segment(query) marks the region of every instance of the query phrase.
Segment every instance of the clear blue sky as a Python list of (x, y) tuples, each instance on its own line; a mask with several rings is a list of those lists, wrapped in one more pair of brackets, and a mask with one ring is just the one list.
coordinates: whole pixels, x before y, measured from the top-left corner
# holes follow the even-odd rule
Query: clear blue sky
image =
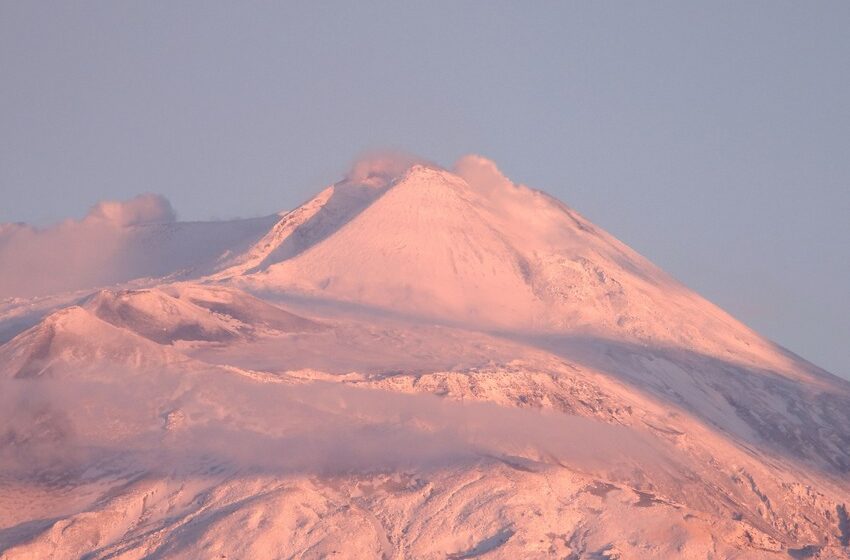
[(166, 194), (184, 220), (257, 215), (292, 207), (340, 176), (355, 156), (375, 149), (402, 149), (449, 166), (460, 155), (474, 151), (495, 160), (511, 178), (551, 192), (762, 333), (836, 373), (850, 376), (850, 2), (512, 2), (348, 2), (20, 2), (0, 1), (0, 220), (47, 224), (68, 216), (81, 216), (95, 201), (151, 191)]

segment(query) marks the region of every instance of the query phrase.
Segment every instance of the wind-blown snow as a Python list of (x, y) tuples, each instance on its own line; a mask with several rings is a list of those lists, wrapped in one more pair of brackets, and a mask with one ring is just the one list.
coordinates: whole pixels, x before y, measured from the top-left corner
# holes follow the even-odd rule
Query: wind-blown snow
[(396, 152), (378, 152), (363, 155), (354, 162), (345, 177), (343, 184), (360, 185), (368, 185), (378, 187), (385, 187), (402, 175), (413, 165), (435, 165), (413, 155)]

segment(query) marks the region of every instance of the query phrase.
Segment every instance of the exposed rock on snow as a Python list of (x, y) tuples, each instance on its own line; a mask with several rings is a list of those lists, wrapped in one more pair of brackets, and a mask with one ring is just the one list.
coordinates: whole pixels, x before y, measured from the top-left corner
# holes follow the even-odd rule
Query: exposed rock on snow
[[(850, 385), (767, 341), (553, 198), (507, 179), (490, 160), (468, 155), (450, 172), (429, 164), (371, 160), (294, 211), (254, 220), (201, 224), (128, 218), (116, 226), (120, 251), (91, 261), (98, 271), (23, 291), (23, 282), (0, 282), (0, 292), (16, 296), (0, 303), (0, 548), (0, 558), (696, 558), (850, 558)], [(19, 228), (5, 227), (0, 236), (24, 235)]]

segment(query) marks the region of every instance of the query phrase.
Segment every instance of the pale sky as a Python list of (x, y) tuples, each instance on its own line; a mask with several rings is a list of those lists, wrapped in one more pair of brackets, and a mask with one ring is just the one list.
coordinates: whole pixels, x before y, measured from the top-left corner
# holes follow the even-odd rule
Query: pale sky
[(547, 190), (758, 331), (830, 371), (850, 378), (850, 2), (592, 2), (266, 3), (234, 2), (0, 2), (0, 219), (45, 225), (69, 216), (80, 217), (97, 201), (154, 192), (166, 195), (183, 220), (268, 214), (295, 206), (332, 181), (361, 153), (390, 148), (410, 152), (447, 166), (467, 152), (493, 158), (512, 180)]

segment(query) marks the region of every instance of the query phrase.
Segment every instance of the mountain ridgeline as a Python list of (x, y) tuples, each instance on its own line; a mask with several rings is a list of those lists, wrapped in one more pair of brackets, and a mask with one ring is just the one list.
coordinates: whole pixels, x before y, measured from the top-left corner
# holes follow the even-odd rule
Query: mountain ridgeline
[[(571, 558), (849, 558), (850, 549), (850, 385), (760, 336), (559, 201), (506, 178), (489, 159), (467, 155), (450, 171), (425, 163), (364, 166), (292, 211), (249, 220), (80, 225), (68, 243), (91, 243), (108, 234), (109, 254), (91, 256), (90, 271), (37, 282), (0, 281), (0, 467), (0, 558)], [(39, 234), (0, 228), (0, 257), (12, 259), (15, 236)], [(21, 261), (18, 274), (37, 273), (43, 264)]]

